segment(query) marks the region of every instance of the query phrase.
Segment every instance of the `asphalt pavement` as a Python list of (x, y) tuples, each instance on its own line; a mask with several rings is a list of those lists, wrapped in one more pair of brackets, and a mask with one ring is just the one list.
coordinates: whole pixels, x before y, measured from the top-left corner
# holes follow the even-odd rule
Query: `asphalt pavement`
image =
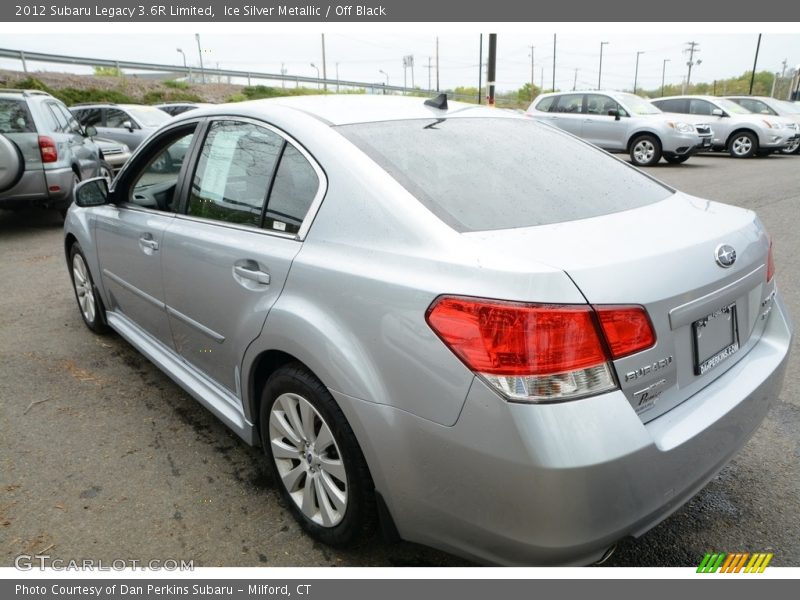
[[(60, 559), (192, 560), (196, 566), (454, 566), (468, 564), (458, 558), (410, 543), (389, 544), (377, 539), (353, 550), (341, 551), (316, 543), (302, 533), (282, 503), (259, 450), (248, 447), (119, 336), (96, 337), (81, 322), (64, 261), (61, 223), (56, 213), (32, 210), (18, 213), (0, 212), (0, 565), (12, 566), (17, 555), (43, 553)], [(774, 552), (773, 565), (800, 566), (800, 354), (796, 340), (782, 396), (758, 432), (737, 457), (696, 498), (641, 538), (623, 540), (607, 566), (695, 566), (707, 550)], [(778, 282), (793, 316), (800, 312), (800, 155), (743, 160), (713, 155), (693, 158), (683, 165), (660, 164), (646, 172), (688, 193), (756, 210), (774, 239)]]

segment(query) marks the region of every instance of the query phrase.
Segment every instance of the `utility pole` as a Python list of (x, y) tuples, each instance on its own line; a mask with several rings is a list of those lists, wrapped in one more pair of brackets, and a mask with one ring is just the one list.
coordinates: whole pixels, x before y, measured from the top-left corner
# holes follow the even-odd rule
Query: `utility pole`
[(597, 89), (600, 90), (601, 88), (602, 64), (603, 62), (603, 49), (604, 45), (608, 45), (610, 42), (600, 42), (600, 57), (599, 62), (598, 81), (598, 85)]
[(201, 81), (204, 85), (206, 83), (205, 78), (202, 51), (199, 33), (196, 33), (195, 36), (197, 44), (200, 61), (201, 75)]
[(663, 59), (662, 68), (662, 72), (661, 93), (661, 97), (665, 96), (664, 95), (665, 81), (665, 73), (666, 63), (672, 61), (669, 59)]
[(699, 48), (699, 43), (692, 41), (686, 43), (687, 47), (683, 52), (689, 54), (689, 59), (687, 63), (688, 68), (688, 72), (686, 80), (686, 91), (688, 91), (690, 84), (692, 67), (696, 64), (699, 65), (703, 61), (699, 59), (695, 64), (694, 58), (693, 59), (695, 53), (700, 51)]
[(324, 86), (324, 91), (327, 91), (327, 83), (326, 60), (325, 37), (324, 33), (321, 34), (322, 56), (322, 76), (325, 81)]
[(762, 34), (759, 34), (756, 48), (754, 61), (753, 68), (751, 75), (749, 90), (749, 94), (752, 95), (753, 91), (754, 81), (757, 63), (761, 40)]
[(636, 56), (635, 79), (634, 78), (633, 94), (635, 95), (637, 90), (638, 76), (639, 59), (640, 55), (646, 53), (643, 51), (637, 51)]
[(496, 68), (496, 57), (497, 33), (489, 33), (488, 63), (487, 86), (488, 88), (487, 105), (491, 107), (495, 107), (495, 90)]
[[(284, 63), (281, 63), (281, 75), (285, 77), (288, 71), (285, 68)], [(281, 79), (282, 87), (283, 88), (285, 89), (285, 79)]]
[(428, 64), (427, 68), (428, 72), (428, 85), (427, 89), (431, 91), (431, 81), (432, 61), (432, 57), (428, 56)]
[(556, 88), (555, 89), (556, 67), (556, 53), (557, 41), (556, 34), (554, 34), (553, 39), (553, 75), (552, 80), (553, 84), (552, 87), (552, 91), (555, 92)]
[(339, 62), (335, 62), (336, 82), (336, 92), (338, 95), (339, 91), (339, 71), (338, 66), (339, 68)]
[(774, 98), (776, 86), (779, 75), (780, 74), (776, 72), (774, 77), (773, 80), (771, 90), (770, 97)]
[[(482, 76), (483, 62), (482, 58), (483, 38), (483, 34), (480, 34), (479, 51), (479, 63), (478, 68), (479, 72), (478, 87), (478, 104), (482, 104)], [(438, 90), (438, 73), (437, 75), (437, 92)], [(438, 66), (438, 59), (437, 64)]]
[[(436, 40), (436, 91), (439, 92), (439, 39), (437, 35)], [(480, 98), (480, 92), (479, 95)]]
[(534, 56), (535, 46), (531, 45), (529, 47), (531, 51), (530, 55), (531, 59), (531, 75), (530, 86), (531, 84), (530, 93), (530, 100), (532, 101), (534, 98), (534, 85), (535, 87), (534, 79), (535, 75), (534, 74)]
[(541, 84), (540, 89), (543, 93), (544, 91), (544, 66), (542, 66), (541, 69)]
[(576, 89), (577, 80), (578, 72), (578, 68), (575, 68), (573, 86), (572, 91), (575, 91)]

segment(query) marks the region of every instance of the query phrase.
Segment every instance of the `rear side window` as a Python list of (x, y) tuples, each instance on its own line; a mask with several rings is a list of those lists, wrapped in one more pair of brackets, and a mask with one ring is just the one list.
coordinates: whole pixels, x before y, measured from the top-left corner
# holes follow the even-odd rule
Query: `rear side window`
[(16, 133), (35, 132), (35, 126), (26, 105), (24, 101), (11, 98), (0, 98), (0, 133)]
[(535, 106), (536, 110), (544, 112), (547, 112), (551, 110), (554, 104), (556, 98), (555, 96), (551, 96), (543, 99), (538, 102)]
[(668, 198), (672, 191), (625, 164), (586, 144), (530, 119), (478, 118), (454, 118), (441, 120), (412, 120), (369, 123), (340, 126), (337, 130), (367, 154), (439, 218), (456, 230), (463, 232), (536, 226), (598, 216), (644, 206)]
[(658, 108), (664, 112), (682, 113), (686, 113), (686, 101), (682, 99), (668, 99), (666, 100), (658, 100), (653, 102)]
[(303, 220), (309, 209), (320, 185), (319, 178), (311, 165), (301, 153), (293, 146), (288, 143), (281, 158), (269, 199), (264, 224), (264, 228), (289, 233), (297, 233)]

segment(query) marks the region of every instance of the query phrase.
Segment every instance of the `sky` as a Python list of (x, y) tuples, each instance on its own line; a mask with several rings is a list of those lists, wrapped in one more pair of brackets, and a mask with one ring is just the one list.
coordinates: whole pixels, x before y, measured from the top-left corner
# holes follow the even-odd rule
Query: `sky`
[[(702, 62), (692, 68), (692, 83), (733, 77), (752, 69), (758, 33), (698, 33), (696, 28), (687, 33), (605, 34), (578, 33), (566, 28), (557, 33), (556, 89), (593, 89), (597, 87), (600, 42), (608, 42), (603, 51), (602, 87), (610, 89), (633, 89), (637, 51), (639, 55), (638, 89), (655, 89), (661, 85), (663, 62), (666, 58), (665, 82), (680, 84), (687, 73), (686, 41), (698, 41), (700, 52), (694, 56)], [(325, 33), (328, 79), (336, 79), (337, 62), (340, 79), (379, 83), (387, 80), (394, 85), (404, 84), (403, 56), (414, 55), (414, 84), (426, 89), (431, 58), (431, 86), (436, 88), (436, 34), (372, 33), (365, 27), (354, 32)], [(199, 65), (197, 44), (190, 23), (174, 34), (117, 33), (113, 34), (1, 34), (0, 47), (69, 55), (181, 65), (183, 57), (176, 49), (182, 48), (190, 65)], [(239, 34), (206, 32), (201, 34), (205, 66), (277, 73), (284, 67), (289, 75), (317, 76), (313, 63), (322, 70), (321, 35), (308, 26), (301, 34)], [(518, 31), (498, 34), (497, 83), (499, 91), (515, 90), (531, 79), (531, 49), (533, 45), (535, 85), (553, 86), (553, 34), (537, 30), (529, 36)], [(479, 34), (443, 33), (439, 35), (440, 87), (478, 86)], [(781, 72), (786, 59), (786, 73), (800, 66), (800, 34), (768, 33), (762, 36), (757, 69)], [(29, 63), (29, 69), (90, 73), (91, 68)], [(0, 59), (0, 68), (22, 69), (19, 61)], [(487, 59), (488, 35), (484, 35), (483, 61)], [(407, 85), (412, 85), (411, 69), (405, 71)]]

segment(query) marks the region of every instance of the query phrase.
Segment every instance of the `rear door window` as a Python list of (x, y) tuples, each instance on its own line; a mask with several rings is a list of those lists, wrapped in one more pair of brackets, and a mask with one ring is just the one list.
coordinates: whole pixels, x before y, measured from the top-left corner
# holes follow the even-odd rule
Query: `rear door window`
[(213, 122), (203, 145), (193, 180), (188, 208), (189, 215), (225, 222), (260, 227), (270, 183), (285, 140), (273, 131), (250, 123), (227, 121)]
[(566, 94), (559, 97), (556, 106), (555, 112), (564, 113), (582, 113), (583, 98), (583, 94)]
[(99, 108), (87, 108), (83, 109), (72, 109), (73, 113), (81, 124), (85, 127), (91, 126), (98, 127), (102, 127), (102, 110)]
[(543, 99), (538, 102), (535, 106), (536, 110), (540, 111), (547, 112), (552, 110), (554, 106), (554, 101), (558, 98), (554, 96), (550, 96)]
[(0, 98), (0, 133), (16, 133), (35, 132), (36, 129), (30, 114), (24, 101), (11, 98)]

